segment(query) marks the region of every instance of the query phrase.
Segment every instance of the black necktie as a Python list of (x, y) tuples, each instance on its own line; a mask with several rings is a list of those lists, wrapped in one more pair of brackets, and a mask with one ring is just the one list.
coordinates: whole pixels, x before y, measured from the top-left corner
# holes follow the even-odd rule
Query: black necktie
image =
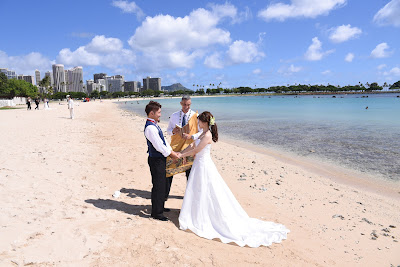
[(182, 120), (182, 127), (186, 125), (186, 116), (184, 113)]

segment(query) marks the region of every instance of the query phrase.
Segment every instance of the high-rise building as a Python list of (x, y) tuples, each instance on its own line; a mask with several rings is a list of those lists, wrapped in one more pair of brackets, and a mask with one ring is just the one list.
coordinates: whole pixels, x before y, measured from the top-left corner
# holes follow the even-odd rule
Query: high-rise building
[(35, 75), (36, 85), (39, 85), (40, 80), (41, 82), (40, 75), (40, 71), (36, 69), (35, 71)]
[(107, 91), (111, 93), (116, 92), (124, 92), (124, 77), (121, 75), (116, 75), (114, 76), (106, 76), (105, 79)]
[(6, 68), (0, 68), (0, 72), (4, 73), (7, 77), (9, 79), (17, 79), (18, 77), (15, 71), (11, 70), (9, 70)]
[(98, 79), (99, 88), (99, 92), (103, 91), (107, 91), (107, 88), (105, 79)]
[(138, 88), (138, 82), (136, 81), (128, 81), (124, 83), (124, 91), (127, 92), (140, 92), (140, 88)]
[(52, 66), (53, 72), (54, 90), (54, 92), (66, 92), (65, 75), (64, 69), (64, 65), (60, 64), (53, 64)]
[(151, 89), (152, 90), (157, 91), (161, 91), (161, 78), (152, 78), (148, 76), (147, 78), (143, 79), (143, 90)]
[(67, 87), (67, 91), (70, 92), (83, 92), (83, 68), (80, 66), (78, 66), (66, 71), (67, 74), (65, 79), (66, 81)]
[(22, 80), (23, 80), (27, 82), (32, 84), (33, 86), (34, 84), (34, 77), (31, 75), (22, 75)]
[[(98, 91), (99, 92), (101, 91), (100, 86), (102, 86), (98, 83), (94, 83), (94, 81), (92, 80), (88, 80), (86, 81), (87, 83), (86, 85), (87, 89), (87, 93), (90, 94), (94, 91)], [(100, 78), (99, 80), (101, 80)]]
[(97, 73), (99, 74), (94, 74), (94, 83), (98, 83), (98, 79), (106, 79), (104, 78), (108, 75), (105, 73)]
[(88, 94), (92, 93), (93, 90), (94, 92), (93, 87), (94, 81), (92, 80), (87, 80), (86, 83), (86, 87)]
[(50, 86), (54, 86), (54, 78), (51, 72), (49, 71), (48, 70), (45, 74), (45, 77), (49, 77), (50, 81)]

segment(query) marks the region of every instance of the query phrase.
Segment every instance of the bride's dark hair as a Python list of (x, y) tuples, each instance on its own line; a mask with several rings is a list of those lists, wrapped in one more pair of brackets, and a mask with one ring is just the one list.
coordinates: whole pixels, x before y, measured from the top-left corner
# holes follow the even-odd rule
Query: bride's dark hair
[[(210, 121), (213, 116), (210, 112), (206, 111), (203, 111), (198, 117), (199, 120), (208, 124), (209, 128), (210, 126)], [(211, 125), (210, 131), (212, 135), (212, 140), (215, 142), (219, 141), (218, 140), (218, 132), (217, 125), (215, 122), (215, 118), (214, 121), (214, 125)]]

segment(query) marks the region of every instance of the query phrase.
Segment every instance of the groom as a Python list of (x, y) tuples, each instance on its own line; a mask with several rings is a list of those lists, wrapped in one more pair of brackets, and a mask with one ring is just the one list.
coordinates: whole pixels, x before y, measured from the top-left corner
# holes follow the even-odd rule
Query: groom
[(144, 133), (147, 141), (149, 157), (148, 158), (148, 165), (149, 165), (152, 178), (152, 186), (151, 198), (152, 206), (151, 217), (158, 220), (165, 221), (170, 220), (162, 214), (171, 210), (164, 208), (166, 189), (166, 157), (169, 156), (174, 159), (178, 159), (178, 155), (172, 150), (170, 146), (165, 140), (161, 128), (156, 124), (160, 121), (161, 113), (161, 104), (151, 100), (145, 107), (145, 111), (148, 117), (146, 121)]

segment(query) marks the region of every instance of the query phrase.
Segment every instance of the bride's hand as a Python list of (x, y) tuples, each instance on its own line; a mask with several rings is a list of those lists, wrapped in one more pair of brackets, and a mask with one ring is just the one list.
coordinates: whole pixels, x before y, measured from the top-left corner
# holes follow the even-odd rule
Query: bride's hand
[(183, 133), (183, 138), (187, 140), (188, 140), (192, 139), (191, 135), (187, 134), (188, 133)]

